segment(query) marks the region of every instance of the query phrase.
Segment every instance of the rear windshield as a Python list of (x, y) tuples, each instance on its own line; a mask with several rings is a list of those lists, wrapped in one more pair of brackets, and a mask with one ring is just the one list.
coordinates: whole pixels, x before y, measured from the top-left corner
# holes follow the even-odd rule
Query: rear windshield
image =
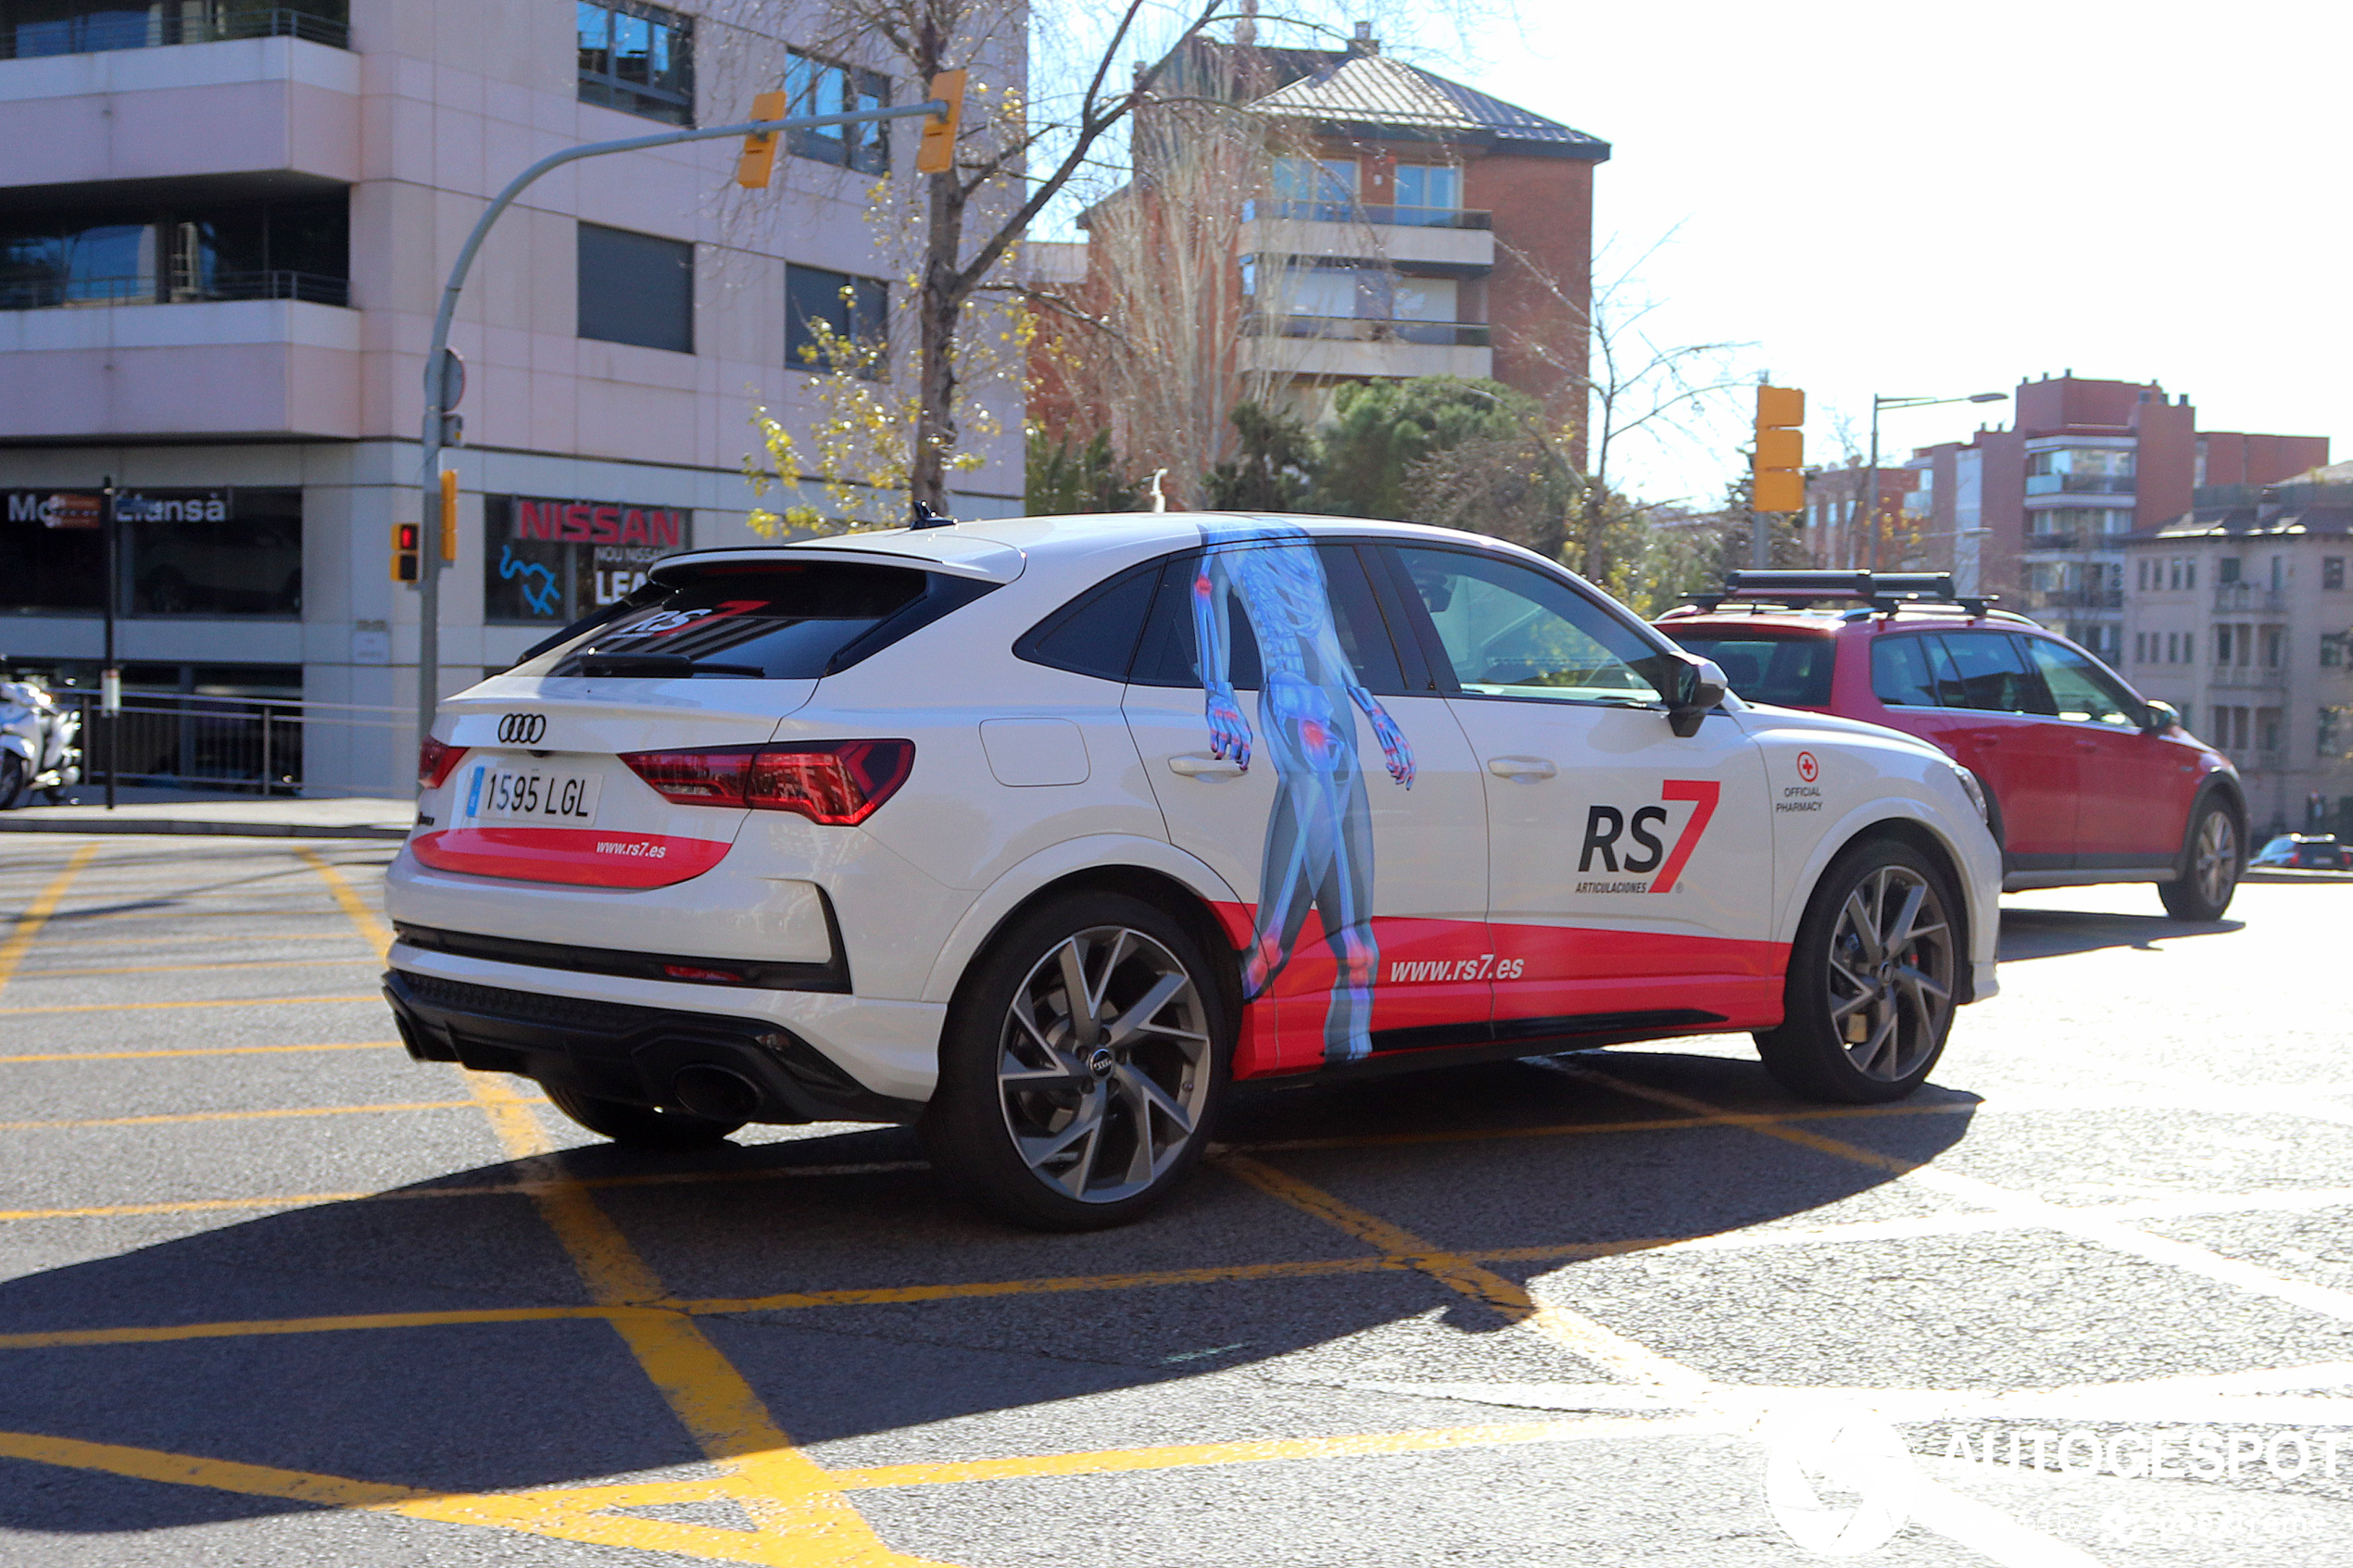
[(1828, 708), (1831, 704), (1836, 642), (1827, 637), (1770, 635), (1753, 633), (1721, 633), (1680, 632), (1667, 625), (1659, 627), (1690, 653), (1715, 661), (1724, 671), (1730, 689), (1744, 700), (1786, 707)]
[(812, 561), (738, 567), (698, 576), (629, 608), (564, 652), (548, 673), (559, 676), (812, 679), (837, 672), (988, 592), (993, 584), (922, 570), (832, 561)]

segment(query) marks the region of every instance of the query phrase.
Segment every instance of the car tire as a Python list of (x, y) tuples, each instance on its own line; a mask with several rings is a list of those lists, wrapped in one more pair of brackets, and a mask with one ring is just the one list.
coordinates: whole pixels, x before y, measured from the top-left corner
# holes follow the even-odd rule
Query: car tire
[(551, 1102), (566, 1116), (583, 1127), (624, 1147), (648, 1150), (682, 1150), (711, 1148), (723, 1142), (745, 1123), (700, 1117), (683, 1111), (671, 1110), (588, 1096), (568, 1088), (543, 1085)]
[(2230, 904), (2245, 865), (2237, 820), (2225, 802), (2210, 797), (2199, 802), (2193, 815), (2180, 879), (2157, 885), (2161, 903), (2171, 918), (2185, 922), (2207, 922), (2221, 920)]
[(22, 759), (11, 752), (0, 754), (0, 810), (17, 807), (26, 794), (27, 771)]
[(1791, 952), (1780, 1027), (1755, 1035), (1759, 1053), (1771, 1076), (1796, 1094), (1823, 1102), (1867, 1104), (1901, 1099), (1923, 1083), (1941, 1056), (1951, 1025), (1959, 965), (1967, 961), (1957, 917), (1961, 906), (1944, 872), (1909, 845), (1875, 838), (1843, 852), (1817, 884)]
[(1055, 898), (1017, 919), (973, 964), (951, 1008), (941, 1044), (939, 1085), (918, 1127), (935, 1165), (963, 1195), (1000, 1219), (1041, 1231), (1085, 1231), (1131, 1223), (1162, 1203), (1199, 1159), (1211, 1135), (1229, 1073), (1232, 1032), (1226, 989), (1201, 943), (1164, 909), (1123, 894), (1092, 891)]

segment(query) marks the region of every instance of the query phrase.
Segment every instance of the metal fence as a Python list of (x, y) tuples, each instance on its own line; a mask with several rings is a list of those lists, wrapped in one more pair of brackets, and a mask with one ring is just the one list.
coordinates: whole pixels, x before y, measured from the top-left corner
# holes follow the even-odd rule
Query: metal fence
[(210, 4), (147, 7), (67, 6), (53, 7), (69, 14), (36, 19), (16, 19), (0, 13), (0, 58), (24, 58), (204, 43), (240, 38), (287, 36), (340, 48), (349, 48), (349, 29), (346, 20), (309, 9), (245, 4), (243, 0), (211, 0)]
[(291, 270), (217, 272), (200, 279), (175, 281), (152, 275), (87, 276), (54, 270), (0, 282), (0, 311), (69, 307), (267, 300), (293, 300), (341, 307), (350, 305), (349, 280)]
[(102, 784), (110, 770), (117, 784), (215, 791), (231, 795), (293, 797), (312, 793), (397, 798), (409, 792), (401, 768), (414, 727), (412, 710), (402, 708), (321, 703), (296, 699), (127, 692), (112, 723), (100, 710), (97, 692), (75, 690), (53, 694), (82, 712), (84, 789)]

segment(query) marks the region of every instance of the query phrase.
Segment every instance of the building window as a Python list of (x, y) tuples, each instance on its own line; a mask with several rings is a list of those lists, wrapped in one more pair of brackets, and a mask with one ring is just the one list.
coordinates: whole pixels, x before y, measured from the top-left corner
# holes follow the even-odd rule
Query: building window
[[(836, 63), (795, 49), (788, 54), (786, 82), (789, 116), (825, 116), (874, 110), (888, 107), (890, 84), (888, 76)], [(786, 147), (794, 155), (870, 174), (886, 174), (889, 166), (888, 125), (872, 122), (861, 125), (817, 128), (787, 132)]]
[(2228, 624), (2215, 626), (2215, 662), (2219, 665), (2227, 665), (2232, 661), (2233, 628)]
[(577, 224), (577, 335), (585, 338), (693, 354), (693, 244), (584, 223)]
[(682, 126), (693, 124), (692, 19), (631, 0), (575, 0), (580, 100)]
[(2320, 664), (2323, 667), (2341, 667), (2346, 663), (2345, 656), (2348, 637), (2353, 637), (2353, 633), (2323, 633), (2320, 639)]
[(1314, 159), (1299, 157), (1278, 157), (1274, 160), (1272, 182), (1277, 207), (1275, 217), (1328, 221), (1350, 221), (1355, 219), (1360, 167), (1354, 159)]
[(2324, 761), (2333, 759), (2338, 751), (2339, 719), (2342, 709), (2333, 706), (2322, 706), (2318, 710), (2318, 721), (2316, 734), (2316, 759)]
[(2262, 649), (2262, 665), (2266, 668), (2280, 668), (2284, 662), (2284, 631), (2278, 628), (2267, 628), (2263, 633)]
[(2322, 563), (2322, 587), (2327, 591), (2340, 591), (2346, 587), (2346, 557), (2323, 557)]
[(2218, 585), (2233, 585), (2241, 582), (2242, 559), (2236, 557), (2223, 557), (2219, 561)]
[(1458, 210), (1462, 205), (1462, 169), (1453, 166), (1411, 165), (1400, 164), (1395, 170), (1395, 202), (1398, 207)]
[(2182, 636), (2182, 645), (2181, 662), (2192, 662), (2195, 659), (2194, 646), (2195, 640), (2195, 633), (2184, 633)]
[(786, 271), (786, 368), (819, 371), (848, 370), (869, 380), (887, 378), (888, 286), (885, 282), (825, 270), (787, 264)]
[(0, 218), (0, 310), (116, 304), (184, 303), (225, 300), (293, 299), (338, 306), (349, 304), (348, 194), (339, 192), (332, 196), (288, 202), (229, 204), (182, 207), (162, 215), (83, 209), (69, 213), (23, 212)]
[(484, 617), (490, 622), (559, 628), (622, 597), (643, 583), (652, 562), (692, 546), (691, 512), (684, 508), (647, 507), (616, 502), (573, 501), (507, 495), (484, 496)]
[[(295, 618), (300, 613), (303, 584), (302, 496), (298, 488), (120, 490), (114, 498), (121, 549), (118, 609), (131, 617)], [(106, 579), (102, 495), (90, 492), (60, 493), (19, 490), (5, 492), (5, 512), (0, 512), (0, 611), (103, 613)]]

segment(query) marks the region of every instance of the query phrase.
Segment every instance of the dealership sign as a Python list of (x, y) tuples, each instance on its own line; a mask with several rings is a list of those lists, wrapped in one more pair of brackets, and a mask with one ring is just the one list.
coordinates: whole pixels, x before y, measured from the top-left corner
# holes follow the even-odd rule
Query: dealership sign
[(545, 500), (517, 496), (512, 508), (512, 538), (522, 540), (640, 546), (671, 551), (683, 547), (685, 533), (684, 513), (675, 509), (630, 506), (619, 503)]
[(10, 523), (36, 523), (50, 529), (96, 529), (102, 525), (105, 498), (99, 494), (25, 491), (6, 492), (6, 515)]

